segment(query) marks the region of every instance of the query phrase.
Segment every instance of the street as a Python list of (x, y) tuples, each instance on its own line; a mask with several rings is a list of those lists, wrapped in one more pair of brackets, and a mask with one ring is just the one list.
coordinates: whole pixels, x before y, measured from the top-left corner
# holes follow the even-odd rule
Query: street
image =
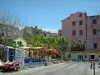
[(62, 63), (49, 66), (46, 66), (45, 68), (45, 66), (37, 68), (35, 68), (27, 70), (23, 70), (18, 72), (6, 73), (0, 73), (0, 75), (92, 75), (92, 70), (90, 68), (90, 62), (66, 62)]
[(100, 75), (100, 64), (99, 66), (97, 61), (95, 64), (95, 75)]

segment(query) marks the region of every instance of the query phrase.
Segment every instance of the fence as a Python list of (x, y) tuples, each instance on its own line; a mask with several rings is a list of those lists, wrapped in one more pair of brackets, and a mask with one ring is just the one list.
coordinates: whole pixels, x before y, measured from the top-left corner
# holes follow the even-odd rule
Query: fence
[(85, 49), (85, 45), (79, 45), (71, 47), (71, 51), (84, 51)]
[(37, 67), (44, 66), (44, 62), (45, 64), (46, 60), (35, 60), (29, 59), (25, 59), (24, 61), (25, 65), (24, 63), (26, 69), (27, 68), (33, 68)]

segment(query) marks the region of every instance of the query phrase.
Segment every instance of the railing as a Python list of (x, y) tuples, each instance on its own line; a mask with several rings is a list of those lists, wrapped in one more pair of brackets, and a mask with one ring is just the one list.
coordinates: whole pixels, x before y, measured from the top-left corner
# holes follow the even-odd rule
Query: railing
[(23, 62), (25, 63), (25, 67), (28, 68), (36, 68), (34, 67), (44, 66), (44, 62), (45, 64), (46, 60), (35, 60), (27, 59)]
[(84, 51), (85, 49), (85, 45), (77, 45), (79, 46), (71, 47), (71, 51)]
[(44, 60), (46, 59), (42, 60), (44, 59), (40, 60), (37, 60), (25, 59), (24, 64), (25, 68), (24, 66), (24, 69), (30, 68), (34, 68), (42, 66), (46, 66), (54, 64), (60, 63), (64, 62), (61, 60), (53, 59), (49, 61)]

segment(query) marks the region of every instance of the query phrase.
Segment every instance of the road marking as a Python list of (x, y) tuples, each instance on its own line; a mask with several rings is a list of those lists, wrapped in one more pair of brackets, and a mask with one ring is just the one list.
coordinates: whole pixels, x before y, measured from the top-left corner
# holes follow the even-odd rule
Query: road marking
[(78, 64), (75, 64), (69, 67), (67, 68), (69, 69), (73, 68)]

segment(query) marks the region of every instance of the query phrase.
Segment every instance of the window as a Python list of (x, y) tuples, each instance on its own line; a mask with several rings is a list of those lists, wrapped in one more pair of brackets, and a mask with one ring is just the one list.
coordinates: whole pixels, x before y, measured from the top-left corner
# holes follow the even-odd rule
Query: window
[(96, 35), (96, 29), (93, 29), (93, 34)]
[(11, 55), (14, 55), (14, 52), (12, 51), (8, 53)]
[(96, 19), (93, 19), (92, 22), (92, 24), (96, 24), (97, 23)]
[(71, 54), (68, 54), (68, 58), (71, 58)]
[(72, 35), (75, 36), (76, 35), (76, 31), (74, 30), (72, 30)]
[(83, 21), (81, 19), (79, 22), (79, 25), (82, 25), (83, 23)]
[(98, 48), (97, 47), (97, 43), (94, 43), (94, 49)]
[(17, 42), (18, 46), (22, 46), (22, 42), (20, 41)]
[(96, 30), (98, 34), (99, 36), (100, 34), (100, 30)]
[(87, 55), (85, 55), (85, 58), (87, 58)]
[(95, 58), (94, 55), (91, 55), (91, 59), (94, 59)]
[(31, 57), (31, 51), (29, 51), (28, 56)]
[(82, 17), (82, 13), (81, 14), (80, 12), (79, 17)]
[(81, 55), (78, 55), (78, 60), (81, 60)]
[(79, 35), (83, 35), (83, 30), (80, 30), (79, 33)]
[(12, 62), (14, 59), (13, 55), (12, 57), (11, 55), (9, 58), (9, 62), (10, 60)]
[(15, 60), (15, 56), (9, 56), (9, 61), (13, 62), (11, 61)]
[(75, 26), (76, 24), (76, 22), (74, 20), (72, 23), (72, 26)]

